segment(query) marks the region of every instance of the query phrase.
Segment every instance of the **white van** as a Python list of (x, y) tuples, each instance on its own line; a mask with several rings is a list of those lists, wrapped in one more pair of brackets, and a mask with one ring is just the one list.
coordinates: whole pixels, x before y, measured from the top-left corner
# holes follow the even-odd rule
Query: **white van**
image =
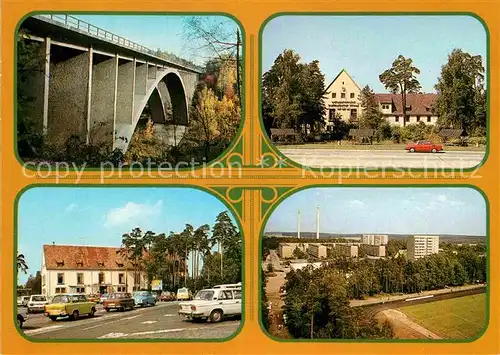
[(47, 299), (45, 295), (31, 295), (27, 305), (27, 313), (42, 312), (44, 311), (44, 308), (48, 303)]
[(180, 302), (178, 314), (188, 319), (195, 320), (205, 320), (209, 319), (213, 323), (221, 321), (224, 317), (241, 315), (242, 311), (242, 296), (241, 283), (237, 284), (217, 285), (209, 289), (204, 289), (197, 292), (193, 300), (188, 302)]

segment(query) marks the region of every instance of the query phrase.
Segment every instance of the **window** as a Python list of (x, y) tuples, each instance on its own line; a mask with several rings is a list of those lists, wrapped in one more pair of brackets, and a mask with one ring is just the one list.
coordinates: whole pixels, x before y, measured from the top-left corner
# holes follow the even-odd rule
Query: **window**
[(104, 266), (104, 262), (98, 262), (98, 264), (97, 262), (98, 266), (103, 267)]
[(119, 284), (123, 284), (125, 283), (124, 280), (124, 275), (123, 273), (119, 273), (118, 278), (119, 276), (119, 280), (118, 282)]
[(85, 293), (85, 287), (76, 287), (76, 293)]
[(241, 290), (235, 290), (233, 291), (234, 299), (241, 299)]
[(352, 119), (356, 119), (357, 117), (357, 109), (351, 109), (350, 112), (350, 118)]
[(421, 118), (420, 116), (417, 116), (417, 122), (420, 122)]
[(332, 93), (332, 98), (336, 98), (336, 93), (334, 93), (336, 92)]
[(228, 291), (224, 290), (226, 291), (221, 291), (219, 296), (219, 300), (228, 300), (233, 299), (233, 297), (231, 291), (227, 290)]
[(57, 266), (60, 267), (64, 266), (64, 261), (62, 260), (60, 261), (56, 261)]
[(395, 122), (399, 122), (399, 117), (395, 117)]
[(103, 284), (105, 281), (105, 277), (103, 276), (105, 276), (103, 272), (100, 272), (98, 278), (99, 276), (99, 284)]
[(341, 93), (341, 98), (343, 98), (343, 100), (346, 96), (346, 94), (345, 93)]
[(84, 278), (83, 273), (77, 273), (77, 284), (80, 285), (84, 284)]
[(335, 109), (329, 109), (329, 121), (333, 121), (335, 117), (336, 111)]
[(64, 274), (62, 273), (58, 273), (57, 276), (57, 284), (61, 285), (64, 284)]
[(354, 98), (355, 94), (354, 93), (350, 93), (350, 98)]
[(427, 122), (431, 122), (431, 118), (429, 115), (427, 118)]
[(409, 122), (410, 118), (408, 117), (406, 117), (405, 120), (407, 122)]
[(126, 291), (126, 287), (124, 286), (118, 286), (117, 288), (117, 292), (124, 292)]
[[(66, 293), (66, 288), (64, 287), (58, 287), (55, 289), (55, 293), (58, 294), (62, 294)], [(54, 299), (53, 302), (55, 303)]]
[(77, 261), (76, 263), (78, 267), (83, 267), (83, 261)]

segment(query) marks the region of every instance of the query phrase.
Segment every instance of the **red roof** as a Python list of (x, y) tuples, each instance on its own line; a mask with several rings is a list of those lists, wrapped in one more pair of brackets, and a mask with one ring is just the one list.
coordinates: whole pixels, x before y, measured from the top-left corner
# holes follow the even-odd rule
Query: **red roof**
[[(411, 110), (407, 111), (408, 115), (432, 115), (432, 108), (437, 98), (438, 94), (428, 93), (413, 93), (411, 94), (407, 94), (406, 99), (406, 105), (411, 107)], [(402, 101), (401, 94), (390, 94), (385, 93), (381, 94), (375, 94), (375, 98), (378, 103), (392, 103), (394, 106), (396, 110), (391, 113), (397, 115), (402, 115)]]
[(121, 248), (112, 247), (78, 246), (72, 245), (44, 245), (43, 249), (45, 264), (47, 269), (88, 269), (113, 270), (129, 268), (133, 268), (132, 264), (121, 257), (118, 252)]

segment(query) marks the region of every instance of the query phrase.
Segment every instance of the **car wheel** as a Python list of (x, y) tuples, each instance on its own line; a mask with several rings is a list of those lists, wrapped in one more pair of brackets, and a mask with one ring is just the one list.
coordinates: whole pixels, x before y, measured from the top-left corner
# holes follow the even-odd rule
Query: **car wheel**
[(94, 317), (94, 316), (96, 312), (96, 310), (93, 306), (89, 315), (90, 317)]
[(110, 309), (109, 308), (105, 308), (106, 312), (110, 312)]
[(434, 153), (438, 152), (437, 151), (434, 147), (431, 152)]
[(74, 321), (75, 320), (78, 318), (79, 312), (76, 310), (74, 310), (70, 317), (70, 319)]
[(56, 321), (58, 317), (56, 316), (49, 316), (49, 319), (52, 321)]
[(17, 318), (17, 319), (18, 326), (21, 330), (23, 325), (23, 320), (21, 318)]
[(222, 310), (213, 310), (210, 315), (210, 318), (211, 322), (215, 323), (221, 321), (223, 314)]
[(410, 150), (408, 150), (412, 153), (416, 151), (415, 150), (414, 148), (410, 148)]

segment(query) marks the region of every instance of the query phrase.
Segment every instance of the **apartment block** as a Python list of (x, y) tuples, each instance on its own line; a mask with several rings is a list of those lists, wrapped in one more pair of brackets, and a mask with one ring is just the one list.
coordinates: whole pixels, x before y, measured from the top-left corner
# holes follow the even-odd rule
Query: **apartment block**
[(372, 234), (368, 235), (363, 235), (361, 239), (362, 240), (362, 244), (373, 245), (387, 245), (388, 243), (388, 235), (379, 235)]
[(385, 245), (379, 245), (361, 244), (360, 249), (364, 251), (367, 255), (371, 256), (380, 257), (385, 257), (386, 255), (386, 249)]
[(317, 244), (309, 244), (308, 249), (308, 254), (316, 258), (325, 258), (327, 255), (327, 248), (325, 245)]
[(416, 260), (431, 254), (437, 254), (439, 251), (439, 236), (421, 236), (416, 235), (407, 238), (407, 256), (409, 260)]
[(341, 255), (347, 256), (350, 257), (358, 257), (358, 247), (357, 245), (337, 244), (335, 247), (336, 251)]

